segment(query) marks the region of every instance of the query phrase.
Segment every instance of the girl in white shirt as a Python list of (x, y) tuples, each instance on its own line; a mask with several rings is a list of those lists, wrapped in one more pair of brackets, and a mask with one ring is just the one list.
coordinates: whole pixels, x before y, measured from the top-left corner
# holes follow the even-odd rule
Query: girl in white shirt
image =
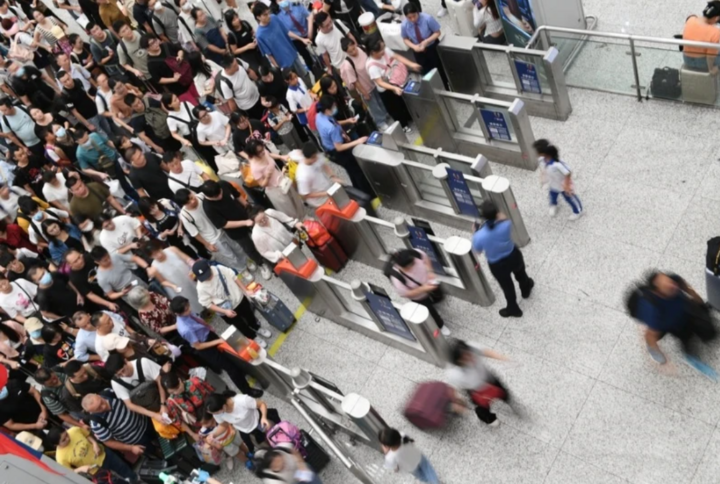
[(414, 446), (414, 441), (407, 436), (402, 435), (399, 431), (393, 428), (385, 428), (379, 432), (379, 440), (382, 446), (382, 449), (385, 454), (385, 467), (396, 472), (410, 473), (418, 480), (425, 483), (434, 484), (441, 484), (434, 469), (427, 458)]
[(208, 397), (206, 404), (207, 411), (211, 413), (219, 424), (226, 422), (234, 426), (240, 433), (243, 440), (252, 454), (255, 450), (255, 446), (250, 437), (252, 435), (259, 445), (266, 440), (265, 432), (281, 420), (278, 413), (275, 409), (269, 409), (264, 401), (245, 395), (239, 395), (231, 391), (226, 391), (221, 393), (216, 393)]
[(504, 33), (502, 23), (494, 0), (474, 0), (475, 8), (473, 10), (473, 20), (474, 26), (478, 31), (477, 38), (484, 43), (497, 45), (506, 43), (506, 39)]

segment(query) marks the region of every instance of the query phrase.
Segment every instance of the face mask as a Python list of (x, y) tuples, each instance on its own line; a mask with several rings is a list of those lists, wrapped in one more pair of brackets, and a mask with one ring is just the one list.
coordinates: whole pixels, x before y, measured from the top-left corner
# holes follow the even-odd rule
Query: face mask
[(36, 221), (42, 221), (43, 219), (43, 213), (41, 212), (39, 212), (34, 215), (33, 216), (33, 220)]
[(338, 108), (336, 107), (334, 107), (332, 112), (332, 116), (333, 116), (337, 115), (338, 111)]
[(0, 391), (0, 400), (4, 400), (8, 395), (9, 392), (7, 386), (6, 386), (1, 390)]
[(185, 12), (189, 12), (192, 10), (193, 6), (188, 2), (187, 2), (180, 8)]
[(81, 228), (81, 231), (86, 233), (88, 232), (92, 232), (94, 228), (94, 223), (95, 222), (91, 221), (87, 223), (85, 227)]
[(66, 129), (62, 127), (60, 127), (55, 133), (56, 136), (62, 138), (66, 136)]
[(33, 331), (30, 333), (30, 337), (33, 339), (41, 339), (41, 330), (35, 330), (37, 331)]
[(157, 11), (158, 11), (162, 10), (163, 6), (162, 3), (158, 2), (156, 2), (154, 6), (154, 10)]
[(39, 283), (43, 285), (47, 285), (51, 283), (52, 281), (52, 275), (48, 272), (46, 271), (39, 281)]
[(23, 77), (25, 74), (25, 69), (26, 68), (22, 67), (16, 72), (16, 76), (19, 77)]
[(290, 2), (288, 1), (283, 1), (279, 3), (279, 7), (282, 9), (289, 9), (290, 5)]

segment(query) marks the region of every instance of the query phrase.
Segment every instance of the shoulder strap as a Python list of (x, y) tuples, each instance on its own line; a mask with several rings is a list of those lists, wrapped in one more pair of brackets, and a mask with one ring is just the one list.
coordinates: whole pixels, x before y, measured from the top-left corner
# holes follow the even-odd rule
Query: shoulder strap
[(219, 268), (218, 268), (217, 272), (227, 298), (230, 299), (231, 295), (225, 278)]
[(357, 78), (357, 70), (354, 61), (348, 56), (347, 55), (345, 59), (348, 61), (352, 68)]
[(71, 396), (75, 398), (79, 398), (81, 396), (80, 395), (75, 388), (71, 382), (69, 377), (67, 377), (64, 384), (66, 389)]
[[(161, 27), (164, 34), (168, 33), (167, 32), (166, 27), (162, 21), (155, 15), (154, 10), (151, 14), (151, 28), (153, 26), (152, 21), (157, 22), (157, 24)], [(155, 33), (156, 35), (160, 35), (156, 32)], [(154, 27), (153, 30), (155, 30)]]
[(180, 215), (184, 214), (191, 219), (188, 221), (193, 224), (196, 228), (198, 227), (196, 222), (194, 218), (187, 210), (181, 210)]
[[(180, 184), (186, 188), (194, 192), (195, 193), (200, 193), (199, 188), (201, 187), (194, 187), (183, 181), (179, 179), (174, 177), (169, 173), (167, 175), (169, 179), (170, 179)], [(193, 225), (195, 225), (194, 222), (193, 220)]]
[(129, 390), (133, 390), (137, 387), (131, 385), (128, 383), (119, 378), (114, 378), (116, 377), (112, 378), (112, 381), (117, 383), (125, 388)]
[(100, 98), (104, 107), (104, 111), (109, 111), (109, 106), (106, 99), (105, 99), (103, 95), (99, 93), (99, 90), (96, 94), (96, 96)]
[(234, 86), (231, 80), (221, 74), (219, 74), (220, 76), (220, 82), (225, 81), (226, 84), (230, 87), (231, 91), (231, 95), (234, 96)]
[(335, 26), (337, 26), (343, 36), (347, 38), (348, 37), (348, 33), (347, 31), (342, 24), (342, 23), (340, 20), (336, 19), (334, 21)]
[(124, 40), (121, 38), (119, 41), (121, 47), (127, 59), (126, 58), (126, 63), (130, 65), (130, 66), (134, 66), (134, 62), (129, 54), (128, 49), (126, 45)]
[(31, 303), (32, 303), (35, 310), (39, 309), (34, 300), (30, 295), (22, 286), (19, 282), (15, 281), (11, 282), (11, 284), (13, 284), (17, 286), (28, 298)]
[(142, 366), (143, 358), (141, 357), (136, 360), (136, 369), (138, 376), (138, 378), (141, 384), (145, 382), (145, 378), (143, 368)]

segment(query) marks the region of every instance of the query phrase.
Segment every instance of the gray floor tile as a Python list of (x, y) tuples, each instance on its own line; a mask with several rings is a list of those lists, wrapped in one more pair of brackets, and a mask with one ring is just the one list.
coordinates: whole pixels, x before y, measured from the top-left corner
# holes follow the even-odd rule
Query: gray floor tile
[(522, 319), (510, 319), (501, 336), (500, 341), (542, 358), (592, 377), (596, 377), (600, 372), (623, 329), (633, 324), (625, 314), (582, 297), (573, 296), (544, 285), (537, 286), (532, 297), (523, 303), (524, 315)]
[(701, 462), (690, 484), (713, 484), (717, 482), (720, 474), (720, 460), (717, 459), (720, 454), (720, 429), (716, 428), (705, 451)]
[(694, 473), (714, 427), (700, 421), (654, 404), (600, 382), (593, 389), (562, 450), (588, 463), (612, 472), (636, 484), (656, 484), (688, 482)]
[(543, 484), (574, 484), (578, 483), (607, 484), (628, 484), (627, 480), (605, 471), (561, 451), (558, 455), (547, 477)]
[(541, 273), (537, 278), (541, 283), (581, 297), (586, 297), (607, 306), (619, 309), (623, 307), (623, 298), (629, 283), (649, 268), (656, 262), (657, 254), (649, 250), (621, 243), (615, 240), (586, 232), (566, 228), (544, 264)]
[(705, 259), (707, 240), (719, 234), (715, 216), (720, 208), (720, 201), (709, 200), (696, 195), (691, 201), (688, 208), (679, 222), (676, 230), (666, 249), (664, 254), (698, 262), (699, 268)]

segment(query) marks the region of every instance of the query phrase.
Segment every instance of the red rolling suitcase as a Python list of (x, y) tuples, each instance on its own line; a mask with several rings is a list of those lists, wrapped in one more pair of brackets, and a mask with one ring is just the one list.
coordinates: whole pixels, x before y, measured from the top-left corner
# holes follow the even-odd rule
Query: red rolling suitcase
[(310, 249), (320, 265), (338, 273), (344, 266), (348, 259), (347, 255), (338, 242), (319, 222), (312, 220), (307, 220), (303, 222), (308, 236), (307, 244)]
[(452, 401), (453, 389), (448, 385), (442, 382), (433, 381), (419, 384), (405, 406), (404, 413), (405, 417), (414, 425), (422, 430), (440, 428), (444, 426), (450, 412), (450, 408)]

